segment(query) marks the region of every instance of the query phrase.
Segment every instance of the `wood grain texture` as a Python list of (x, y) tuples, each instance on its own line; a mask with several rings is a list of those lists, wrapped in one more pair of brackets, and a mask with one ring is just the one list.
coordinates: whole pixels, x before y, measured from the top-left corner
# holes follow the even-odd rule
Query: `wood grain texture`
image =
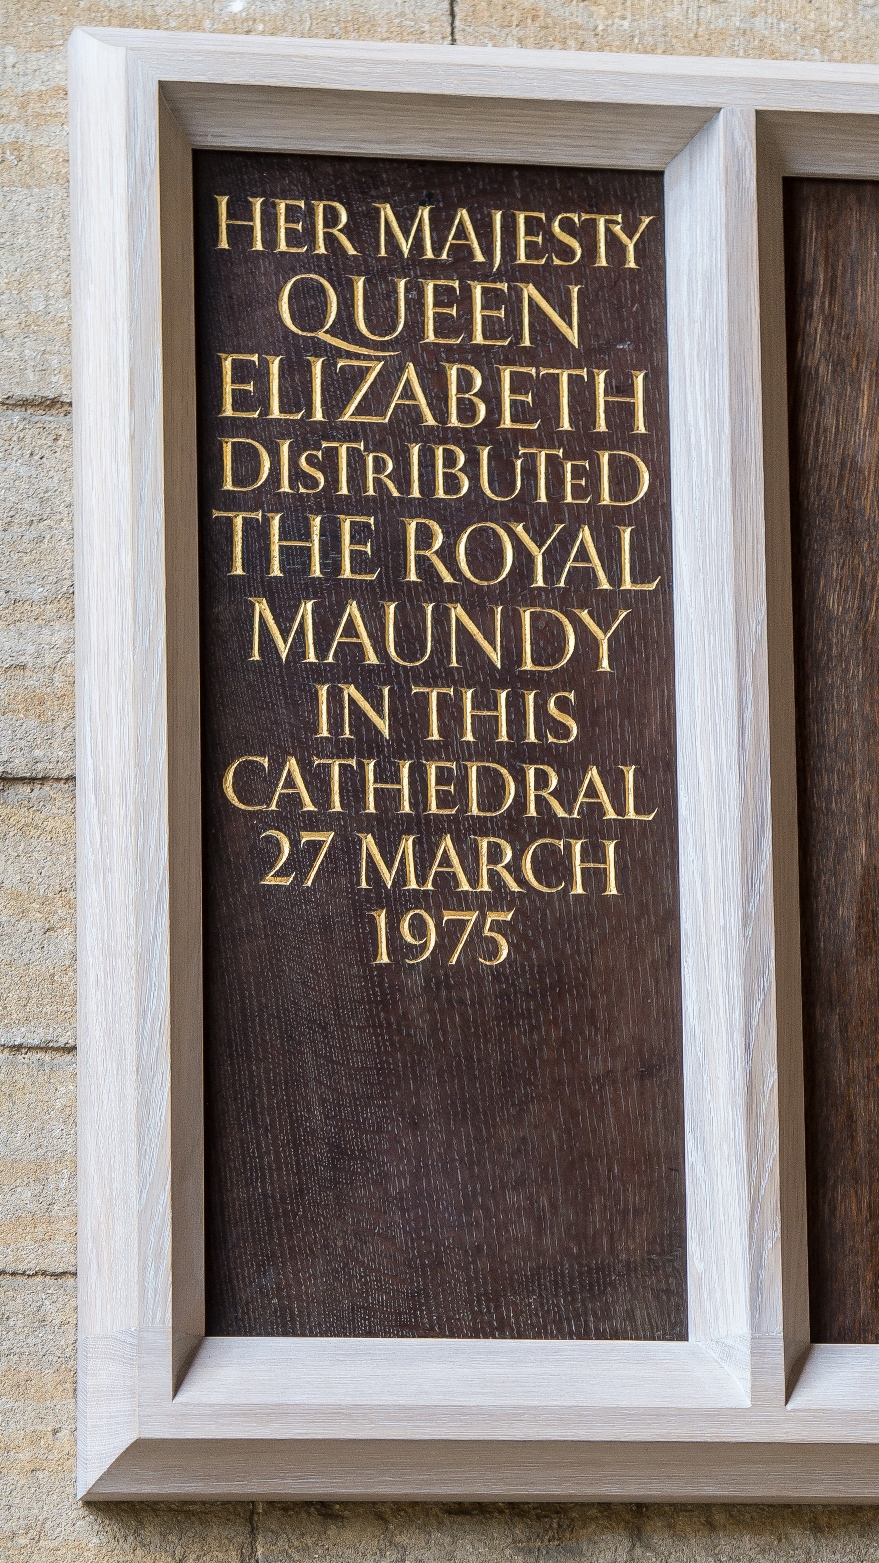
[(872, 786), (879, 746), (879, 637), (876, 626), (876, 521), (879, 444), (872, 408), (879, 389), (874, 326), (879, 275), (879, 187), (874, 183), (790, 180), (785, 191), (791, 453), (792, 518), (805, 1059), (811, 1331), (817, 1343), (879, 1343), (879, 861), (879, 833)]
[[(465, 94), (504, 100), (541, 99), (557, 102), (655, 105), (667, 108), (672, 122), (680, 106), (761, 108), (818, 114), (873, 114), (879, 111), (879, 68), (875, 64), (650, 55), (405, 44), (317, 39), (151, 32), (147, 30), (94, 28), (81, 30), (126, 51), (159, 80), (175, 84), (174, 101), (185, 123), (188, 83), (201, 85), (270, 87), (284, 86), (333, 91), (346, 87), (366, 94), (388, 91), (429, 97)], [(209, 134), (221, 134), (221, 113), (210, 115)], [(260, 113), (258, 95), (253, 99), (256, 113)]]
[[(201, 510), (207, 1157), (207, 1315), (210, 1334), (682, 1339), (685, 1332), (685, 1244), (672, 625), (661, 178), (648, 175), (490, 170), (488, 166), (204, 155), (196, 156)], [(220, 436), (275, 441), (279, 424), (263, 418), (220, 418), (218, 353), (234, 350), (282, 354), (286, 406), (301, 407), (315, 341), (294, 340), (278, 315), (278, 292), (293, 271), (312, 267), (336, 286), (345, 312), (352, 262), (339, 246), (304, 260), (217, 242), (217, 194), (228, 194), (230, 213), (295, 189), (302, 199), (341, 201), (363, 258), (373, 330), (388, 308), (388, 276), (411, 278), (409, 312), (381, 390), (362, 405), (375, 418), (409, 359), (442, 426), (450, 348), (421, 345), (420, 273), (468, 280), (529, 278), (512, 249), (495, 275), (465, 252), (431, 267), (415, 257), (374, 261), (377, 199), (409, 215), (430, 203), (435, 233), (447, 231), (461, 206), (486, 230), (489, 210), (623, 211), (629, 234), (651, 213), (639, 267), (626, 271), (622, 246), (598, 269), (591, 248), (568, 272), (540, 273), (542, 291), (567, 312), (569, 275), (581, 289), (582, 338), (576, 346), (534, 315), (531, 350), (454, 349), (481, 368), (487, 414), (478, 431), (430, 427), (409, 407), (387, 424), (337, 421), (358, 380), (324, 341), (323, 422), (279, 425), (292, 440), (290, 462), (322, 440), (356, 439), (390, 455), (401, 494), (367, 493), (356, 452), (342, 499), (334, 453), (320, 499), (278, 494), (278, 476), (234, 504), (283, 510), (282, 536), (302, 537), (312, 510), (324, 515), (323, 577), (309, 576), (307, 554), (270, 579), (265, 539), (249, 524), (242, 577), (231, 578), (230, 524), (211, 517), (232, 503), (221, 487)], [(429, 961), (407, 969), (397, 923), (419, 906), (432, 913), (512, 910), (509, 960), (492, 970), (469, 953), (451, 966), (448, 932)], [(627, 609), (606, 673), (590, 634), (558, 674), (522, 672), (518, 609), (589, 610), (605, 628)], [(448, 830), (470, 877), (471, 891), (444, 877), (433, 891), (358, 887), (359, 833), (372, 830), (388, 863), (404, 830), (413, 833), (419, 884)], [(232, 808), (220, 785), (227, 767), (240, 755), (266, 755), (275, 781), (289, 753), (298, 758), (316, 809), (247, 813)], [(622, 765), (636, 765), (647, 821), (606, 820), (600, 802), (562, 819), (544, 800), (525, 818), (524, 766), (550, 765), (567, 809), (594, 765), (624, 814)], [(589, 510), (564, 503), (560, 469), (541, 485), (524, 460), (519, 498), (495, 504), (479, 489), (477, 444), (492, 446), (491, 488), (511, 493), (516, 452), (538, 440), (590, 464)], [(502, 763), (518, 788), (512, 807), (485, 792), (483, 818), (470, 817), (465, 786), (441, 800), (457, 817), (426, 813), (425, 764)], [(583, 839), (585, 861), (603, 858), (602, 839), (617, 840), (619, 895), (606, 896), (603, 869), (574, 897), (557, 848), (544, 849), (547, 895), (527, 886), (517, 865), (530, 840)], [(359, 774), (342, 774), (342, 813), (329, 810), (328, 781), (312, 755), (374, 761), (383, 782), (398, 780), (397, 761), (412, 760), (411, 814), (386, 795), (370, 813)], [(523, 525), (542, 540), (565, 528), (545, 557), (545, 587), (533, 588), (533, 559), (520, 547), (500, 585), (485, 587), (464, 579), (451, 548), (475, 521), (483, 527), (472, 553), (472, 575), (489, 582), (503, 566), (497, 531)], [(286, 627), (304, 597), (312, 598), (319, 669), (297, 645), (283, 666), (270, 641), (254, 666), (252, 599), (263, 596)], [(600, 506), (596, 450), (623, 448), (648, 463), (651, 487), (639, 506)], [(454, 586), (424, 567), (421, 586), (404, 581), (403, 517), (417, 514), (443, 526)], [(337, 510), (375, 516), (373, 582), (339, 580)], [(647, 433), (633, 434), (633, 406), (608, 403), (607, 434), (594, 435), (594, 396), (582, 380), (582, 363), (605, 368), (615, 394), (632, 395), (632, 371), (647, 371)], [(497, 603), (504, 614), (500, 670), (469, 639), (451, 664), (445, 603), (452, 598), (486, 631)], [(465, 452), (471, 487), (462, 500), (437, 500), (430, 443), (445, 439)], [(500, 431), (494, 360), (527, 366), (517, 382), (536, 387), (516, 430)], [(422, 657), (424, 601), (436, 604), (432, 654), (414, 670), (393, 663), (384, 644), (382, 601), (399, 597), (401, 655)], [(478, 889), (473, 839), (478, 832), (510, 843), (514, 880)], [(361, 716), (341, 738), (339, 681), (351, 679), (377, 710), (389, 689), (390, 739)], [(369, 668), (357, 643), (326, 665), (334, 631), (353, 596), (379, 657)], [(498, 684), (509, 690), (509, 742), (488, 716), (464, 737), (459, 690), (470, 685), (478, 709), (492, 706)], [(300, 828), (337, 832), (314, 888), (304, 887)], [(561, 433), (556, 381), (535, 378), (541, 364), (580, 369), (581, 394), (571, 391), (571, 432)], [(586, 514), (610, 581), (588, 563), (556, 587)], [(290, 831), (292, 886), (261, 885), (277, 852), (266, 828)], [(660, 583), (652, 592), (622, 588), (619, 525), (630, 525), (636, 581)], [(545, 719), (547, 697), (570, 689), (578, 736)], [(452, 686), (431, 740), (420, 685)], [(560, 620), (535, 619), (539, 663), (553, 664)], [(392, 965), (376, 968), (374, 907), (386, 907)], [(331, 739), (316, 737), (316, 681), (330, 683)], [(420, 500), (407, 499), (410, 442), (423, 442)], [(537, 689), (537, 741), (525, 735), (523, 689)], [(342, 311), (333, 330), (350, 342), (355, 322)], [(635, 493), (629, 460), (614, 494)], [(242, 779), (242, 798), (262, 798)]]
[[(71, 185), (73, 197), (73, 365), (77, 407), (75, 426), (75, 579), (77, 599), (77, 734), (78, 756), (77, 889), (79, 1125), (79, 1206), (78, 1261), (80, 1330), (79, 1477), (86, 1487), (136, 1433), (136, 1381), (132, 1369), (139, 1312), (139, 1162), (136, 1123), (137, 1046), (140, 1026), (135, 899), (122, 878), (107, 873), (107, 865), (134, 861), (138, 836), (135, 781), (127, 759), (135, 750), (139, 715), (134, 660), (133, 594), (124, 583), (134, 580), (128, 325), (131, 307), (127, 224), (121, 221), (99, 254), (90, 243), (90, 224), (101, 210), (126, 210), (128, 172), (124, 56), (83, 37), (72, 51), (75, 72), (85, 89), (71, 98)], [(115, 1393), (110, 1416), (88, 1341), (110, 1335), (126, 1344), (113, 1356)], [(125, 327), (112, 334), (101, 327), (107, 308)], [(100, 671), (114, 664), (116, 674), (108, 686)]]
[(176, 393), (164, 399), (165, 577), (167, 612), (167, 701), (169, 797), (168, 862), (171, 1189), (172, 1228), (171, 1233), (173, 1376), (175, 1387), (204, 1332), (204, 1155), (202, 1090), (201, 826), (197, 513), (196, 396), (192, 326), (194, 315), (194, 269), (191, 216), (192, 194), (191, 149), (176, 120), (161, 98), (159, 103), (160, 233), (162, 248), (162, 331), (163, 379)]
[(284, 1417), (278, 1386), (295, 1379), (302, 1412), (313, 1429), (318, 1418), (337, 1428), (355, 1405), (361, 1418), (391, 1415), (428, 1431), (431, 1415), (446, 1420), (459, 1414), (470, 1428), (486, 1428), (486, 1408), (492, 1404), (507, 1432), (526, 1421), (533, 1432), (546, 1416), (564, 1412), (570, 1429), (582, 1429), (587, 1416), (607, 1415), (610, 1403), (629, 1414), (647, 1406), (664, 1410), (745, 1405), (738, 1383), (706, 1349), (683, 1342), (526, 1342), (394, 1340), (360, 1341), (206, 1337), (179, 1394), (180, 1412), (205, 1415), (219, 1403), (245, 1417), (258, 1404)]
[(879, 1492), (876, 1448), (840, 1442), (822, 1448), (806, 1443), (699, 1445), (683, 1437), (673, 1441), (604, 1442), (501, 1440), (480, 1445), (441, 1440), (385, 1439), (377, 1466), (375, 1442), (367, 1439), (218, 1439), (205, 1437), (190, 1442), (184, 1462), (171, 1440), (141, 1438), (107, 1471), (90, 1495), (91, 1500), (137, 1499), (145, 1493), (173, 1501), (201, 1497), (276, 1499), (321, 1497), (337, 1501), (390, 1498), (414, 1500), (512, 1501), (751, 1502), (815, 1502), (852, 1503), (875, 1500)]
[[(690, 1337), (712, 1342), (756, 1398), (784, 1399), (783, 1372), (767, 1343), (781, 1344), (773, 926), (760, 363), (754, 324), (759, 318), (754, 115), (749, 110), (724, 109), (667, 170), (668, 244), (679, 263), (669, 268), (670, 368), (678, 690), (685, 1085), (687, 1116)], [(686, 325), (698, 320), (698, 336)]]
[(789, 1401), (791, 1411), (802, 1412), (836, 1410), (846, 1417), (860, 1413), (858, 1420), (870, 1418), (875, 1422), (876, 1408), (879, 1403), (879, 1350), (874, 1346), (823, 1345), (813, 1345), (806, 1357)]
[(778, 1075), (778, 1184), (781, 1273), (780, 1301), (788, 1382), (809, 1342), (809, 1329), (800, 938), (790, 520), (790, 480), (787, 407), (787, 363), (784, 293), (783, 182), (780, 150), (765, 116), (758, 116), (757, 160), (762, 389), (769, 706), (769, 757), (771, 782), (776, 991), (776, 1048)]
[(219, 148), (244, 145), (253, 150), (341, 153), (468, 160), (477, 136), (487, 162), (519, 163), (527, 150), (528, 161), (580, 166), (663, 170), (714, 112), (707, 107), (616, 103), (610, 112), (603, 102), (529, 101), (528, 96), (512, 101), (499, 96), (423, 96), (415, 113), (409, 91), (346, 91), (276, 87), (223, 89), (223, 116), (217, 116), (218, 88), (210, 83), (167, 84), (165, 90), (194, 147)]
[(876, 177), (879, 164), (879, 118), (874, 105), (871, 113), (843, 112), (849, 106), (847, 94), (842, 94), (837, 112), (829, 113), (814, 112), (784, 113), (769, 109), (760, 113), (759, 118), (780, 174), (787, 176), (845, 178), (870, 180)]

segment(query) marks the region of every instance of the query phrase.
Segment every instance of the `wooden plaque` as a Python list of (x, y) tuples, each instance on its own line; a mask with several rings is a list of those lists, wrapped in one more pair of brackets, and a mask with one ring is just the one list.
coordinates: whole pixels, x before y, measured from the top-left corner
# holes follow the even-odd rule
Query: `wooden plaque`
[(879, 228), (879, 186), (869, 181), (787, 180), (785, 200), (791, 432), (794, 585), (811, 1327), (814, 1340), (830, 1343), (879, 1343), (879, 835), (874, 780), (879, 749), (879, 642), (876, 623), (877, 521), (879, 438), (874, 410), (879, 389), (876, 336)]
[[(78, 30), (70, 54), (76, 484), (79, 1180), (79, 1483), (88, 1499), (874, 1500), (879, 1494), (875, 1290), (871, 747), (874, 186), (813, 183), (874, 180), (879, 154), (879, 68), (146, 33)], [(813, 181), (789, 194), (786, 272), (783, 179)]]
[(683, 1339), (687, 1335), (673, 617), (662, 176), (650, 173), (199, 152), (195, 167), (204, 848), (207, 1330), (214, 1335), (390, 1336)]

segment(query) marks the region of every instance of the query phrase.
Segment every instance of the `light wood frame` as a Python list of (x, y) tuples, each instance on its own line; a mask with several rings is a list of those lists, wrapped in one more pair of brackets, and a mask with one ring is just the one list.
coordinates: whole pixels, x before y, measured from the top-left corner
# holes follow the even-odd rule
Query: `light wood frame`
[[(79, 1046), (80, 1052), (80, 1492), (89, 1499), (166, 1498), (879, 1499), (879, 1348), (809, 1346), (807, 1291), (781, 225), (782, 174), (879, 177), (879, 68), (341, 43), (93, 29), (75, 31), (70, 46), (77, 548)], [(665, 169), (681, 852), (690, 1337), (686, 1343), (204, 1338), (201, 1098), (200, 870), (196, 536), (191, 165), (192, 146)]]

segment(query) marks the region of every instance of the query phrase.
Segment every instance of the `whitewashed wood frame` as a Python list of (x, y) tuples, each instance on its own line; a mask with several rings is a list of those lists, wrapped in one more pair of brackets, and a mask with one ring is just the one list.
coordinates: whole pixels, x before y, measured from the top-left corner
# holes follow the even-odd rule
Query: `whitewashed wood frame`
[[(879, 177), (879, 67), (427, 47), (83, 29), (70, 42), (75, 377), (80, 1125), (80, 1493), (87, 1498), (879, 1499), (879, 1348), (808, 1345), (780, 177), (783, 173)], [(665, 170), (679, 770), (690, 1330), (686, 1343), (204, 1338), (203, 1286), (200, 896), (196, 509), (191, 147), (413, 156)]]

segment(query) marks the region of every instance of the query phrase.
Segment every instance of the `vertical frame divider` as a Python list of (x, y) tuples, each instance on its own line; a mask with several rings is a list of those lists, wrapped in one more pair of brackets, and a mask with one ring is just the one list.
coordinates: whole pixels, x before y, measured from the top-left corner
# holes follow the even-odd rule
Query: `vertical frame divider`
[(165, 597), (167, 620), (167, 684), (169, 840), (168, 885), (169, 904), (171, 1212), (171, 1374), (175, 1393), (204, 1334), (204, 1145), (203, 1104), (199, 610), (192, 152), (188, 139), (159, 91), (159, 141), (164, 473), (165, 499)]
[[(179, 646), (168, 649), (165, 555), (166, 457), (172, 480), (184, 476), (166, 446), (162, 415), (163, 357), (157, 93), (151, 69), (135, 56), (83, 31), (71, 44), (71, 186), (78, 230), (74, 234), (76, 509), (78, 836), (77, 842), (80, 1201), (79, 1278), (80, 1339), (79, 1489), (83, 1491), (139, 1436), (144, 1359), (157, 1339), (168, 1363), (167, 1390), (171, 1394), (171, 1022), (182, 1033), (188, 1003), (190, 1039), (175, 1054), (175, 1067), (192, 1077), (192, 1012), (200, 994), (200, 974), (178, 910), (172, 935), (169, 858), (175, 852), (176, 903), (200, 842), (181, 825), (180, 794), (169, 797), (169, 770), (191, 726), (192, 706)], [(191, 1355), (199, 1308), (190, 1275), (203, 1256), (180, 1243), (183, 1311), (189, 1334), (177, 1356)], [(167, 509), (175, 547), (189, 494), (185, 484)], [(196, 1123), (177, 1183), (192, 1185), (191, 1158), (202, 1159)], [(175, 346), (166, 340), (172, 381), (180, 381)], [(174, 732), (168, 746), (169, 670), (173, 686)], [(189, 766), (189, 801), (198, 777)]]
[(801, 969), (791, 555), (782, 162), (763, 116), (757, 113), (757, 145), (761, 340), (770, 714), (770, 746), (777, 997), (780, 1221), (785, 1371), (790, 1385), (810, 1342), (809, 1322)]
[[(104, 511), (110, 486), (125, 484), (129, 459), (125, 388), (125, 347), (116, 331), (100, 330), (99, 312), (127, 307), (127, 192), (116, 148), (124, 134), (125, 86), (124, 55), (80, 34), (71, 47), (71, 68), (86, 89), (70, 95), (70, 168), (72, 227), (73, 378), (77, 725), (77, 965), (80, 973), (93, 967), (106, 973), (105, 981), (77, 983), (78, 1142), (78, 1484), (82, 1491), (136, 1435), (137, 1261), (137, 1147), (130, 1129), (134, 1114), (132, 1057), (137, 1036), (135, 997), (128, 982), (133, 943), (131, 898), (117, 879), (105, 884), (101, 863), (131, 860), (133, 811), (130, 774), (120, 784), (110, 809), (106, 789), (119, 774), (120, 755), (130, 751), (131, 693), (131, 602), (128, 590), (130, 536), (122, 517), (111, 549), (106, 545), (114, 530)], [(119, 224), (109, 223), (99, 271), (88, 226), (108, 217), (116, 207)], [(105, 700), (100, 671), (112, 656), (117, 664), (113, 699)], [(113, 1405), (104, 1390), (112, 1384)]]
[(719, 1355), (756, 1404), (783, 1404), (774, 940), (769, 773), (769, 719), (763, 502), (755, 115), (752, 109), (721, 110), (668, 167), (666, 201), (677, 688), (685, 1091), (688, 1199), (690, 1335)]
[(137, 802), (136, 849), (131, 871), (138, 929), (133, 976), (138, 996), (137, 1079), (137, 1134), (139, 1145), (139, 1324), (142, 1341), (158, 1332), (169, 1341), (172, 1291), (170, 1093), (171, 1051), (171, 928), (169, 914), (169, 862), (168, 636), (165, 557), (166, 489), (162, 397), (163, 375), (162, 296), (159, 208), (159, 155), (156, 89), (141, 61), (128, 57), (127, 151), (130, 343), (126, 404), (130, 423), (130, 525), (133, 533), (131, 593), (134, 606), (134, 732), (130, 763), (134, 771)]

